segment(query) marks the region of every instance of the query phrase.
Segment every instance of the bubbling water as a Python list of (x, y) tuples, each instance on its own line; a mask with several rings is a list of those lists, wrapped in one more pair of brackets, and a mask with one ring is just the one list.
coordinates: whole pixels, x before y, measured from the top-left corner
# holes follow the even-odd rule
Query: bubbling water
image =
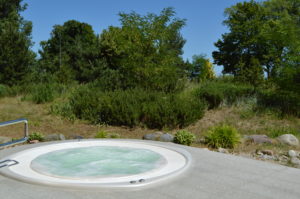
[(160, 167), (167, 162), (161, 155), (151, 150), (126, 147), (108, 146), (94, 146), (92, 147), (83, 147), (53, 151), (39, 156), (31, 162), (31, 168), (37, 172), (46, 175), (51, 176), (73, 178), (80, 178), (84, 177), (93, 178), (113, 176), (125, 176), (138, 174), (150, 171)]

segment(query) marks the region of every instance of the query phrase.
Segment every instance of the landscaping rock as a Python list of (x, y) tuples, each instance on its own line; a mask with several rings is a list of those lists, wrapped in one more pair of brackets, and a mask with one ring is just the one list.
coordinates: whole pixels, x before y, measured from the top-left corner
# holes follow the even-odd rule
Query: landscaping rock
[(84, 139), (84, 137), (79, 135), (75, 135), (74, 134), (73, 139), (79, 139), (77, 140)]
[(268, 135), (248, 135), (250, 136), (245, 136), (246, 141), (250, 141), (256, 144), (268, 143), (272, 143), (272, 139), (267, 136)]
[(148, 140), (158, 141), (167, 142), (173, 142), (174, 140), (174, 136), (168, 133), (164, 133), (159, 131), (157, 132), (146, 134), (143, 136), (143, 139)]
[(54, 141), (61, 140), (65, 140), (65, 136), (62, 134), (49, 134), (51, 135), (46, 135), (45, 137), (45, 141)]
[(12, 141), (12, 138), (10, 137), (0, 136), (0, 144)]
[(275, 157), (270, 155), (264, 154), (264, 155), (260, 157), (264, 160), (275, 160), (276, 158)]
[(230, 152), (227, 150), (227, 149), (219, 147), (217, 151), (221, 153), (226, 153), (226, 154)]
[(282, 135), (277, 138), (280, 143), (285, 144), (292, 146), (298, 146), (299, 144), (299, 142), (298, 137), (297, 139), (294, 135), (290, 134), (285, 134), (283, 135)]
[(289, 157), (291, 157), (292, 158), (297, 156), (297, 153), (293, 150), (289, 150), (288, 153)]
[(298, 158), (294, 157), (291, 159), (291, 163), (295, 166), (300, 167), (300, 160)]
[(174, 140), (174, 136), (168, 133), (165, 133), (161, 135), (159, 139), (159, 141), (166, 142), (173, 142)]
[(163, 133), (161, 132), (157, 132), (153, 133), (150, 133), (143, 136), (143, 139), (147, 140), (151, 140), (158, 141), (160, 138), (162, 134), (163, 136)]
[(273, 156), (273, 154), (274, 154), (272, 150), (261, 150), (261, 153), (265, 155)]

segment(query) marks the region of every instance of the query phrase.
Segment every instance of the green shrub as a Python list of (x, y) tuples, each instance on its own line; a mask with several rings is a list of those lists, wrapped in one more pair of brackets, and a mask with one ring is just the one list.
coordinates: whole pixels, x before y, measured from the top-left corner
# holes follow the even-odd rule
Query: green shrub
[(57, 115), (61, 115), (62, 117), (66, 118), (71, 121), (74, 122), (76, 118), (76, 117), (73, 113), (72, 109), (69, 103), (67, 102), (58, 102), (51, 104), (50, 109), (50, 113)]
[(195, 135), (185, 130), (181, 130), (176, 133), (174, 138), (174, 142), (179, 144), (186, 145), (190, 146), (195, 140), (196, 139)]
[(271, 91), (261, 92), (258, 97), (258, 106), (262, 109), (269, 108), (280, 112), (282, 116), (287, 115), (293, 115), (299, 117), (300, 117), (300, 95), (294, 92), (279, 90), (277, 91)]
[(108, 138), (108, 133), (105, 131), (101, 131), (97, 132), (97, 133), (95, 137), (96, 138)]
[(35, 133), (30, 134), (28, 138), (28, 141), (36, 140), (40, 141), (44, 141), (44, 135), (38, 132), (33, 132)]
[(197, 89), (196, 88), (195, 95), (196, 97), (205, 99), (208, 103), (209, 104), (209, 108), (211, 109), (219, 107), (221, 103), (225, 103), (229, 105), (235, 104), (244, 99), (255, 95), (254, 87), (247, 85), (240, 84), (229, 82), (211, 81), (203, 84)]
[(161, 129), (164, 127), (185, 127), (203, 116), (205, 108), (205, 103), (198, 99), (188, 96), (181, 96), (177, 94), (168, 94), (160, 92), (148, 91), (139, 89), (127, 90), (119, 90), (104, 92), (96, 88), (87, 86), (83, 86), (73, 93), (69, 100), (70, 105), (73, 113), (77, 117), (81, 119), (85, 119), (95, 123), (115, 125), (124, 125), (132, 127), (138, 125), (144, 125), (150, 128), (157, 128)]
[(3, 97), (7, 95), (7, 87), (5, 85), (1, 84), (0, 85), (0, 97)]
[(205, 141), (210, 147), (217, 148), (221, 147), (224, 148), (234, 148), (240, 141), (240, 136), (235, 128), (227, 125), (221, 125), (223, 126), (218, 126), (213, 128), (208, 131), (206, 136), (205, 137)]
[(38, 84), (38, 85), (34, 87), (34, 88), (31, 92), (31, 97), (32, 101), (38, 104), (49, 102), (53, 101), (54, 99), (54, 89), (51, 85), (47, 84)]
[(35, 103), (40, 104), (44, 103), (51, 102), (57, 97), (66, 92), (68, 88), (65, 85), (56, 83), (41, 83), (37, 84), (34, 84), (30, 85), (21, 92), (24, 94), (23, 100), (29, 100), (34, 102)]

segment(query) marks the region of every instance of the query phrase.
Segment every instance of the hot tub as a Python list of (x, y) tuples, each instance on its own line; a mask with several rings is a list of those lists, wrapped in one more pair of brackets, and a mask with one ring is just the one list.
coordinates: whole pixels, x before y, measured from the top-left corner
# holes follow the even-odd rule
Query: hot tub
[(84, 140), (82, 141), (77, 141), (49, 144), (25, 150), (6, 157), (4, 160), (8, 159), (18, 162), (17, 164), (0, 169), (0, 173), (6, 176), (19, 180), (31, 183), (65, 187), (101, 188), (102, 187), (108, 188), (135, 187), (139, 187), (156, 183), (163, 180), (169, 179), (183, 172), (189, 166), (191, 159), (189, 153), (175, 145), (171, 147), (162, 143), (120, 140)]

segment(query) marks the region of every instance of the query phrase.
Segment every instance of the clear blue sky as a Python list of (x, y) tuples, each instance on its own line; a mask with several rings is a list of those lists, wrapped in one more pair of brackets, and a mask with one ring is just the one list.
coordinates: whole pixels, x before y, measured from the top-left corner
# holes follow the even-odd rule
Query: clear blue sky
[[(174, 7), (177, 13), (177, 17), (186, 19), (187, 23), (182, 32), (183, 36), (187, 41), (184, 47), (184, 59), (190, 59), (195, 54), (199, 54), (204, 53), (212, 60), (211, 52), (215, 50), (214, 44), (228, 29), (221, 23), (224, 19), (224, 9), (244, 0), (24, 0), (23, 2), (27, 3), (28, 7), (26, 11), (22, 13), (25, 19), (33, 22), (33, 29), (32, 38), (35, 43), (33, 49), (36, 53), (40, 47), (40, 41), (49, 39), (53, 25), (58, 24), (63, 24), (65, 21), (73, 19), (92, 25), (95, 32), (99, 34), (110, 25), (117, 26), (120, 24), (118, 14), (120, 12), (128, 13), (134, 11), (140, 14), (154, 13), (158, 14), (164, 7)], [(220, 75), (221, 67), (215, 67), (218, 74)]]

